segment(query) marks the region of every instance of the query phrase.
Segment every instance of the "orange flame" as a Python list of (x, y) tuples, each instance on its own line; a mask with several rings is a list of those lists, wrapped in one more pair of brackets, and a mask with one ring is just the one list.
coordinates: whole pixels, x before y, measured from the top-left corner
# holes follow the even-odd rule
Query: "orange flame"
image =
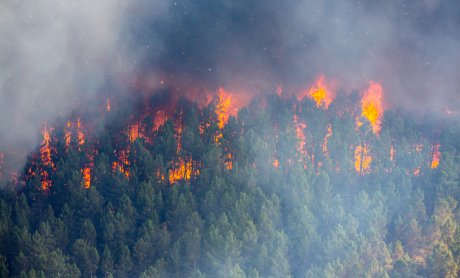
[(54, 164), (51, 158), (51, 154), (50, 137), (50, 132), (45, 123), (45, 127), (42, 134), (43, 134), (43, 138), (42, 145), (40, 149), (40, 153), (41, 159), (44, 165), (54, 167)]
[(437, 144), (432, 147), (432, 156), (431, 169), (436, 169), (439, 165), (441, 157), (440, 146), (440, 144)]
[(83, 170), (82, 168), (83, 180), (83, 185), (86, 189), (90, 188), (91, 182), (91, 168), (87, 167), (86, 166)]
[(223, 128), (227, 122), (230, 115), (230, 113), (229, 109), (232, 101), (232, 97), (230, 93), (225, 91), (223, 88), (219, 88), (218, 97), (218, 101), (215, 110), (215, 112), (217, 116), (218, 121), (217, 126), (218, 124), (219, 129), (223, 129)]
[(41, 177), (41, 186), (42, 190), (47, 191), (48, 191), (52, 184), (52, 182), (49, 177), (49, 175), (47, 171), (42, 171), (40, 175)]
[(368, 119), (369, 122), (371, 123), (374, 134), (378, 134), (381, 129), (381, 125), (382, 115), (384, 110), (382, 101), (383, 95), (383, 91), (382, 86), (378, 83), (371, 81), (368, 89), (364, 93), (361, 101), (362, 111), (362, 116)]
[(306, 123), (302, 122), (299, 122), (297, 115), (294, 115), (293, 121), (294, 121), (296, 129), (296, 136), (298, 140), (298, 144), (297, 149), (301, 155), (302, 154), (305, 157), (307, 154), (305, 147), (306, 145), (306, 137), (304, 131), (304, 130), (307, 126)]
[(185, 161), (181, 159), (180, 159), (178, 163), (169, 171), (169, 181), (171, 185), (175, 183), (180, 180), (184, 180), (189, 181), (191, 177), (192, 173), (192, 161)]
[(356, 172), (357, 172), (361, 175), (363, 175), (370, 172), (370, 165), (372, 161), (372, 157), (370, 153), (369, 147), (370, 146), (366, 145), (363, 146), (360, 145), (356, 147), (355, 152), (355, 161), (354, 165)]
[(128, 132), (128, 136), (131, 143), (135, 141), (140, 135), (139, 129), (139, 125), (140, 124), (136, 123), (130, 126), (129, 127)]
[(328, 107), (332, 102), (335, 97), (335, 93), (332, 87), (334, 87), (331, 85), (326, 83), (324, 75), (320, 75), (313, 86), (309, 89), (308, 93), (308, 97), (315, 101), (317, 107), (323, 107), (324, 109), (328, 109)]
[(82, 130), (82, 125), (80, 120), (78, 117), (77, 122), (77, 131), (78, 145), (80, 146), (84, 144), (85, 142), (85, 136)]
[(229, 170), (233, 169), (233, 155), (232, 153), (228, 153), (225, 158), (224, 163), (226, 169)]
[(67, 127), (64, 132), (65, 133), (64, 136), (65, 144), (66, 148), (69, 148), (71, 143), (71, 131), (70, 129), (72, 124), (69, 120), (67, 123)]
[(279, 168), (279, 160), (275, 158), (273, 161), (273, 163), (272, 163), (274, 168)]

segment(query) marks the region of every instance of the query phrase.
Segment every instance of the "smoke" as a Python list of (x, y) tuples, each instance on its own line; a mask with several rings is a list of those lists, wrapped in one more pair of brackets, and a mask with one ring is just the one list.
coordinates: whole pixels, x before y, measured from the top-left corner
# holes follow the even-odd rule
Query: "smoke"
[(150, 91), (165, 84), (183, 91), (216, 91), (220, 85), (231, 91), (254, 93), (271, 91), (280, 86), (291, 92), (306, 88), (320, 72), (335, 80), (346, 90), (363, 90), (371, 79), (382, 83), (388, 104), (410, 110), (418, 110), (422, 107), (458, 109), (460, 102), (460, 82), (457, 76), (456, 66), (460, 63), (460, 34), (457, 30), (460, 25), (460, 2), (431, 0), (417, 1), (328, 1), (296, 0), (287, 2), (270, 0), (237, 1), (211, 0), (181, 1), (143, 0), (139, 1), (113, 0), (87, 1), (5, 0), (0, 3), (0, 133), (1, 149), (32, 147), (39, 143), (38, 129), (45, 121), (52, 122), (57, 115), (64, 115), (84, 104), (95, 103), (105, 94), (121, 92), (128, 97), (132, 88)]
[(428, 103), (434, 107), (456, 107), (460, 104), (459, 83), (455, 68), (460, 60), (457, 50), (460, 46), (458, 28), (460, 21), (460, 4), (454, 1), (372, 1), (340, 1), (336, 0), (322, 1), (300, 0), (286, 2), (278, 1), (217, 1), (200, 0), (196, 1), (176, 1), (171, 4), (166, 17), (149, 21), (146, 25), (149, 31), (154, 30), (152, 40), (160, 40), (164, 45), (162, 55), (146, 58), (147, 66), (172, 77), (173, 82), (184, 82), (188, 88), (201, 81), (214, 90), (218, 86), (243, 89), (247, 92), (270, 90), (280, 85), (288, 90), (305, 89), (320, 72), (336, 80), (345, 90), (361, 90), (367, 86), (370, 79), (382, 82), (390, 105), (414, 110)]

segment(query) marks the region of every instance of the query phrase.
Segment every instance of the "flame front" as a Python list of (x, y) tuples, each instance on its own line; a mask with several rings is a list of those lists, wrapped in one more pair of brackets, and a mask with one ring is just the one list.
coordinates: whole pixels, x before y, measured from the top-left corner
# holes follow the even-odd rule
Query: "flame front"
[(371, 81), (368, 89), (364, 93), (361, 102), (362, 112), (362, 116), (364, 117), (371, 123), (374, 134), (378, 134), (381, 129), (381, 125), (382, 115), (384, 110), (382, 101), (383, 97), (383, 91), (382, 86), (378, 83)]
[(317, 107), (322, 107), (327, 110), (329, 106), (332, 102), (335, 96), (335, 94), (333, 90), (331, 85), (326, 84), (325, 77), (326, 76), (321, 75), (316, 81), (314, 85), (310, 88), (307, 95), (313, 100), (315, 101)]

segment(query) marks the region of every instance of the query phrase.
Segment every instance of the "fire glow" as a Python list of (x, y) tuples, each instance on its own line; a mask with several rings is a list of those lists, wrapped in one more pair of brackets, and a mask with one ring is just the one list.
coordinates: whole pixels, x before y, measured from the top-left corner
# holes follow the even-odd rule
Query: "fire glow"
[(431, 169), (436, 169), (439, 165), (441, 157), (440, 146), (440, 144), (437, 144), (432, 147), (432, 156)]
[(370, 166), (372, 161), (372, 157), (370, 153), (370, 149), (368, 145), (358, 145), (355, 150), (355, 161), (354, 166), (356, 171), (359, 175), (363, 175), (370, 172)]
[(372, 127), (373, 133), (377, 135), (381, 129), (381, 123), (384, 110), (382, 100), (383, 102), (383, 91), (382, 86), (378, 83), (371, 81), (369, 87), (364, 93), (361, 101), (362, 115), (364, 117), (369, 121)]
[(315, 102), (317, 107), (323, 107), (324, 109), (328, 109), (329, 105), (331, 104), (335, 97), (335, 93), (333, 89), (333, 86), (327, 83), (324, 75), (320, 75), (320, 76), (316, 81), (314, 85), (310, 88), (307, 94), (309, 98), (310, 98)]

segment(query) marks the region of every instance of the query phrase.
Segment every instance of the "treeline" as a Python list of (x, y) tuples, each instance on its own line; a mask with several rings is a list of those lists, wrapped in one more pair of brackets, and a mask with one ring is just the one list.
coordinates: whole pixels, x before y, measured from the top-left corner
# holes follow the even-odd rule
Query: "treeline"
[[(65, 146), (65, 124), (54, 129), (50, 143), (52, 163), (44, 164), (40, 155), (31, 155), (20, 182), (1, 190), (0, 207), (0, 276), (25, 277), (457, 277), (460, 270), (460, 216), (458, 202), (460, 196), (458, 143), (459, 125), (437, 130), (428, 129), (424, 124), (390, 111), (385, 114), (382, 131), (376, 136), (367, 122), (357, 127), (356, 122), (360, 115), (359, 100), (355, 97), (338, 97), (327, 110), (317, 107), (307, 98), (301, 101), (271, 95), (255, 99), (247, 108), (240, 109), (237, 118), (230, 117), (222, 130), (218, 125), (218, 100), (203, 108), (186, 99), (178, 100), (174, 114), (157, 129), (152, 128), (155, 114), (139, 120), (140, 130), (134, 140), (128, 129), (133, 118), (128, 110), (112, 111), (102, 126), (96, 128), (97, 136), (82, 143), (75, 139)], [(368, 152), (358, 156), (369, 161), (369, 170), (356, 170), (356, 146), (368, 146)], [(433, 146), (440, 144), (441, 157), (438, 166), (432, 169)], [(169, 179), (180, 161), (193, 163), (183, 165), (182, 179)], [(48, 171), (51, 187), (43, 189), (43, 176), (33, 171)], [(89, 189), (83, 170), (91, 166)], [(187, 167), (194, 168), (188, 178)]]

